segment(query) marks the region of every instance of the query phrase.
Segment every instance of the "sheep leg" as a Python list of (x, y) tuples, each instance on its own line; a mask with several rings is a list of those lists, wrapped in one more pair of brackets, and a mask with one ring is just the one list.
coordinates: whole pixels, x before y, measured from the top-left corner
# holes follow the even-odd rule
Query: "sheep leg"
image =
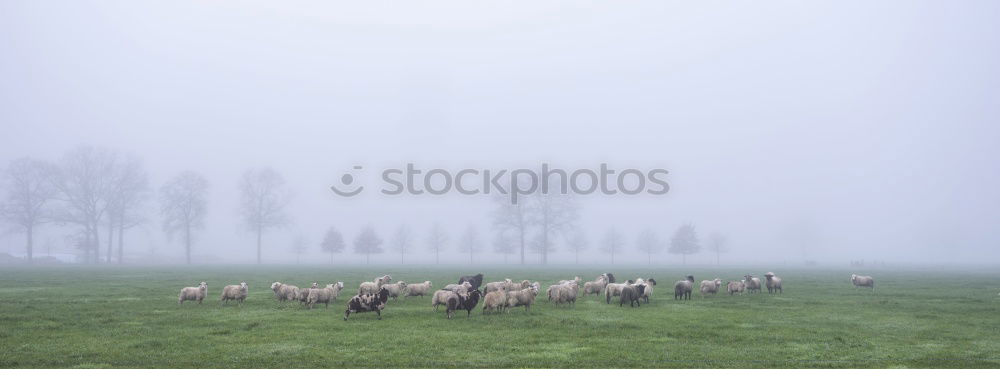
[(350, 315), (350, 310), (348, 309), (349, 310), (345, 310), (344, 321), (348, 320), (348, 316)]
[(381, 315), (380, 310), (375, 310), (375, 311), (377, 314), (377, 319), (380, 320), (381, 320)]

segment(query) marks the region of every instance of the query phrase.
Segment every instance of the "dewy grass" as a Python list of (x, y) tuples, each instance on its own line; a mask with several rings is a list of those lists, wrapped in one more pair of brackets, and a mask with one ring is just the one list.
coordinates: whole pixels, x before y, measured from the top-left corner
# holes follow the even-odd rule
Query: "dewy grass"
[[(152, 367), (592, 367), (885, 368), (1000, 367), (1000, 300), (994, 287), (1000, 285), (1000, 271), (773, 270), (785, 280), (783, 295), (710, 296), (704, 299), (696, 293), (690, 301), (674, 301), (671, 284), (688, 273), (700, 280), (718, 277), (728, 281), (749, 273), (763, 275), (761, 268), (597, 267), (509, 268), (497, 266), (473, 266), (461, 270), (435, 267), (194, 266), (190, 267), (69, 267), (0, 269), (0, 367), (70, 367), (83, 368)], [(517, 307), (507, 314), (483, 315), (478, 307), (468, 319), (462, 311), (451, 320), (430, 308), (430, 297), (390, 300), (380, 322), (373, 313), (353, 314), (348, 322), (342, 320), (346, 300), (355, 293), (360, 282), (388, 273), (396, 280), (419, 282), (431, 279), (436, 289), (477, 271), (485, 274), (487, 282), (505, 278), (539, 280), (544, 289), (529, 314)], [(658, 281), (651, 303), (638, 308), (619, 307), (593, 295), (580, 299), (575, 306), (559, 307), (545, 301), (544, 286), (577, 275), (589, 281), (602, 272), (612, 272), (620, 279), (650, 276)], [(340, 299), (328, 308), (305, 309), (297, 303), (277, 303), (268, 287), (275, 280), (307, 287), (313, 280), (322, 284), (343, 281), (346, 285)], [(221, 287), (246, 280), (251, 289), (245, 305), (220, 306)], [(209, 282), (209, 295), (204, 304), (176, 305), (179, 289), (202, 281)], [(877, 293), (853, 288), (848, 278), (852, 272), (871, 274), (877, 278)]]

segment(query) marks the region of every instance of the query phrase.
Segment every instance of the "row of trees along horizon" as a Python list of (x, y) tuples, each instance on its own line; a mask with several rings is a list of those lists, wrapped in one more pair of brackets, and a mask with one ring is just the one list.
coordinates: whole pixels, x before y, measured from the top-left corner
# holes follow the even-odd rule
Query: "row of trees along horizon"
[[(123, 155), (110, 149), (82, 146), (68, 152), (56, 163), (30, 158), (13, 159), (3, 173), (4, 198), (0, 205), (0, 219), (25, 235), (26, 259), (30, 264), (33, 259), (35, 230), (46, 224), (75, 228), (72, 241), (84, 263), (102, 263), (101, 247), (105, 246), (104, 263), (124, 262), (125, 237), (128, 230), (152, 220), (144, 205), (155, 200), (159, 206), (159, 223), (168, 240), (180, 242), (184, 249), (186, 262), (190, 263), (197, 234), (205, 228), (205, 220), (209, 207), (209, 181), (194, 170), (181, 172), (159, 187), (158, 194), (154, 194), (141, 160), (135, 155)], [(576, 225), (581, 208), (571, 196), (535, 194), (516, 205), (498, 197), (491, 215), (493, 230), (492, 250), (503, 255), (506, 264), (510, 255), (519, 255), (519, 264), (525, 264), (525, 252), (540, 253), (542, 264), (548, 264), (548, 255), (556, 250), (556, 241), (561, 239), (565, 249), (573, 253), (578, 264), (580, 253), (591, 248), (587, 236)], [(256, 260), (260, 265), (264, 233), (289, 225), (290, 221), (286, 211), (292, 195), (282, 176), (271, 168), (245, 170), (239, 183), (240, 213), (247, 230), (256, 236)], [(702, 247), (695, 227), (689, 223), (678, 227), (667, 243), (651, 228), (639, 232), (634, 239), (634, 248), (647, 256), (647, 262), (652, 263), (652, 255), (666, 249), (686, 263), (686, 257), (701, 251)], [(369, 263), (371, 255), (384, 253), (385, 242), (371, 226), (365, 226), (353, 240), (353, 250)], [(399, 253), (401, 262), (405, 263), (407, 254), (415, 250), (414, 233), (407, 225), (399, 225), (386, 245)], [(435, 222), (426, 234), (423, 243), (439, 264), (441, 253), (447, 250), (450, 238), (445, 228)], [(602, 237), (598, 249), (608, 255), (613, 265), (616, 255), (626, 250), (627, 242), (624, 233), (611, 226)], [(472, 263), (485, 246), (476, 227), (470, 225), (458, 238), (457, 249), (468, 254)], [(332, 257), (348, 248), (343, 234), (333, 225), (325, 231), (318, 247)], [(727, 236), (715, 232), (709, 235), (705, 248), (715, 254), (717, 264), (721, 253), (727, 252)], [(298, 257), (311, 247), (302, 235), (294, 238), (290, 251)]]

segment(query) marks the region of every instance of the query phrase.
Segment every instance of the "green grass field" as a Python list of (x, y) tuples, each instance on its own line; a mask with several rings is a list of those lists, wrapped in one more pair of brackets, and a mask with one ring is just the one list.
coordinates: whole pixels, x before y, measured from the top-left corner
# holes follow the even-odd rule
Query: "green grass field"
[[(196, 266), (192, 267), (51, 267), (34, 269), (3, 267), (0, 271), (0, 367), (380, 367), (596, 367), (885, 368), (1000, 367), (1000, 272), (985, 270), (869, 271), (877, 280), (877, 293), (851, 287), (848, 270), (773, 270), (785, 279), (784, 295), (717, 296), (680, 302), (672, 299), (672, 283), (689, 272), (699, 280), (719, 277), (728, 280), (749, 272), (762, 276), (762, 268), (698, 268), (582, 267), (526, 268), (474, 267), (463, 270), (428, 267)], [(467, 319), (463, 312), (451, 320), (429, 308), (430, 297), (390, 301), (380, 322), (373, 313), (353, 315), (348, 322), (342, 320), (345, 303), (361, 282), (389, 272), (398, 281), (433, 281), (435, 288), (455, 281), (459, 275), (484, 272), (487, 281), (509, 278), (539, 280), (543, 286), (578, 275), (588, 281), (607, 270), (622, 279), (643, 276), (659, 280), (652, 302), (637, 309), (604, 304), (603, 297), (588, 296), (573, 307), (555, 307), (542, 296), (529, 314), (519, 307), (508, 314), (483, 316), (479, 308)], [(268, 287), (275, 280), (296, 284), (346, 282), (345, 294), (327, 309), (306, 310), (296, 303), (278, 303)], [(250, 295), (244, 306), (219, 306), (221, 287), (242, 280), (250, 284)], [(210, 285), (205, 305), (176, 303), (178, 290), (203, 280)]]

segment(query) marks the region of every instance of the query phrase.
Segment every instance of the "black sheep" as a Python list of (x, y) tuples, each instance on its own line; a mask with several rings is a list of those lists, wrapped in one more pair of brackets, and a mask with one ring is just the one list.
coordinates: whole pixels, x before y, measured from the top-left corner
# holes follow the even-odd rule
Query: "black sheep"
[(484, 277), (482, 273), (470, 276), (463, 276), (459, 279), (458, 284), (461, 284), (465, 282), (469, 282), (473, 289), (479, 289), (482, 284)]

